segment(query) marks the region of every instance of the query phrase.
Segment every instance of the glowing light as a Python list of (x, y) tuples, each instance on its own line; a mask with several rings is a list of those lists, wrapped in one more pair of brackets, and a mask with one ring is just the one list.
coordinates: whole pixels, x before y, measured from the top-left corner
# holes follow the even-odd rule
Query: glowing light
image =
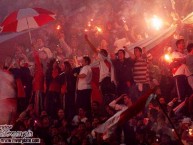
[(193, 130), (191, 129), (188, 130), (190, 136), (192, 136), (193, 134)]
[(172, 62), (172, 59), (170, 55), (169, 54), (165, 54), (164, 57), (164, 59), (168, 62)]
[(102, 29), (100, 27), (96, 26), (97, 31), (100, 33), (102, 33)]
[(88, 29), (83, 30), (86, 32), (88, 32)]
[(93, 19), (89, 20), (92, 21), (93, 21)]
[(124, 17), (122, 17), (123, 24), (124, 23), (126, 23), (126, 21)]
[(156, 29), (156, 30), (160, 30), (160, 29), (163, 25), (163, 23), (161, 19), (156, 16), (153, 16), (152, 20), (151, 18), (151, 23), (152, 27)]
[(59, 25), (57, 25), (56, 29), (59, 30), (61, 29), (61, 26)]
[(88, 27), (91, 27), (91, 22), (89, 20), (88, 24)]

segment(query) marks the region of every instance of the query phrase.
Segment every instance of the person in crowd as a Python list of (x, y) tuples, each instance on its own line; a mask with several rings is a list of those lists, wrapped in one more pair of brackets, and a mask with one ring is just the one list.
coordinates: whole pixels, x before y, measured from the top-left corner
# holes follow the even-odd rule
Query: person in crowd
[(26, 53), (24, 44), (18, 44), (20, 43), (16, 44), (16, 49), (14, 57), (15, 59), (24, 60), (25, 63), (28, 63), (29, 61), (27, 56)]
[(74, 75), (73, 69), (69, 61), (66, 61), (62, 63), (60, 67), (61, 69), (61, 73), (59, 77), (60, 77), (62, 88), (61, 86), (62, 103), (61, 105), (65, 107), (64, 108), (67, 120), (71, 121), (73, 116), (75, 115), (75, 100), (76, 84), (76, 77)]
[(17, 110), (20, 113), (26, 109), (26, 96), (23, 83), (22, 84), (21, 78), (22, 78), (20, 69), (19, 60), (14, 59), (13, 58), (12, 63), (8, 69), (7, 69), (11, 74), (12, 76), (13, 74), (14, 80), (15, 88), (17, 100), (18, 105)]
[[(49, 48), (45, 47), (44, 41), (41, 38), (39, 38), (36, 41), (37, 48), (36, 49), (39, 50), (39, 52), (43, 52), (44, 50), (45, 56), (47, 57), (45, 59), (48, 58), (48, 59), (51, 59), (53, 57), (53, 55), (51, 51)], [(44, 58), (42, 57), (43, 60)], [(43, 56), (43, 55), (42, 55)]]
[(189, 70), (191, 75), (189, 76), (187, 76), (188, 82), (191, 87), (191, 88), (193, 92), (193, 43), (189, 43), (191, 44), (188, 44), (187, 48), (188, 54), (186, 57), (186, 64), (188, 68), (188, 70)]
[(38, 51), (39, 55), (40, 58), (44, 68), (46, 68), (46, 65), (49, 60), (53, 58), (53, 54), (50, 49), (45, 46), (44, 41), (40, 38), (39, 37), (36, 41), (36, 45), (35, 43), (36, 47), (37, 51)]
[(192, 122), (191, 118), (185, 117), (181, 120), (180, 121), (180, 129), (179, 127), (180, 132), (182, 135), (181, 134), (182, 140), (182, 141), (184, 144), (188, 144), (189, 140), (191, 142), (192, 139), (190, 138), (192, 138), (190, 129), (191, 131), (192, 128)]
[[(86, 127), (85, 123), (81, 122), (77, 125), (79, 126), (75, 129), (75, 133), (74, 134), (77, 138), (78, 136), (78, 138), (81, 142), (81, 144), (83, 140), (87, 138), (89, 139), (89, 135), (86, 129)], [(90, 138), (90, 142), (92, 139), (93, 138)]]
[(123, 49), (119, 49), (117, 53), (117, 60), (116, 58), (113, 62), (115, 70), (115, 74), (117, 82), (117, 91), (118, 95), (124, 94), (125, 93), (129, 94), (130, 90), (129, 90), (131, 87), (133, 83), (133, 76), (132, 74), (133, 62), (131, 58), (125, 58), (125, 51)]
[(61, 62), (65, 60), (65, 56), (64, 52), (59, 44), (57, 46), (56, 44), (55, 51), (53, 51), (53, 55), (55, 59)]
[(172, 62), (170, 65), (172, 69), (173, 76), (175, 80), (177, 96), (178, 96), (178, 101), (180, 102), (184, 100), (184, 99), (190, 95), (190, 86), (188, 84), (187, 77), (185, 76), (190, 76), (191, 74), (189, 70), (185, 64), (185, 56), (186, 58), (185, 49), (185, 43), (184, 39), (180, 39), (176, 41), (176, 50), (172, 53), (172, 57), (171, 55), (173, 61)]
[(29, 68), (29, 64), (27, 63), (23, 60), (21, 60), (20, 63), (20, 67), (21, 81), (24, 88), (25, 96), (26, 96), (25, 99), (25, 106), (26, 108), (29, 103), (31, 97), (32, 89), (32, 79), (33, 79)]
[(76, 104), (76, 108), (83, 108), (87, 110), (89, 113), (91, 110), (91, 90), (92, 92), (91, 88), (92, 72), (90, 65), (91, 61), (90, 57), (86, 56), (84, 56), (82, 60), (82, 65), (83, 67), (81, 69), (79, 74), (75, 74), (75, 75), (77, 78), (77, 93)]
[(34, 76), (33, 79), (33, 92), (31, 101), (35, 104), (34, 105), (36, 115), (40, 115), (40, 112), (44, 110), (45, 109), (44, 104), (44, 76), (43, 65), (41, 63), (38, 52), (34, 47), (33, 49), (34, 52), (33, 52), (35, 64)]
[(166, 117), (163, 113), (164, 112), (159, 111), (158, 113), (157, 120), (157, 126), (155, 132), (156, 130), (156, 134), (162, 135), (164, 133), (171, 137), (172, 138), (174, 138), (172, 129), (169, 124)]
[(46, 116), (42, 116), (40, 119), (40, 122), (38, 122), (35, 124), (36, 128), (34, 132), (36, 133), (39, 138), (43, 139), (43, 141), (44, 141), (46, 145), (52, 145), (52, 140), (50, 132), (49, 133), (50, 129), (51, 121), (50, 122), (49, 116), (45, 115)]
[(169, 66), (170, 66), (171, 60), (172, 62), (171, 55), (173, 51), (172, 47), (167, 46), (163, 48), (165, 49), (164, 50), (162, 55), (159, 61), (159, 64), (158, 65), (160, 69), (161, 74), (160, 75), (160, 82), (159, 82), (162, 95), (164, 96), (167, 102), (168, 102), (172, 99), (175, 94), (175, 84), (174, 79), (172, 75), (172, 72)]
[(72, 124), (74, 126), (79, 126), (77, 125), (81, 122), (85, 123), (88, 119), (86, 116), (86, 110), (82, 109), (84, 108), (79, 108), (78, 113), (78, 114), (73, 117)]
[(108, 56), (108, 52), (104, 49), (100, 49), (99, 53), (97, 49), (91, 42), (90, 42), (87, 35), (85, 35), (85, 39), (87, 43), (88, 43), (90, 47), (93, 51), (95, 53), (98, 55), (98, 60), (94, 63), (92, 65), (93, 67), (98, 66), (99, 68), (99, 77), (100, 89), (102, 93), (103, 101), (104, 104), (107, 104), (113, 100), (115, 96), (116, 92), (116, 88), (115, 84), (116, 84), (115, 78), (114, 67), (111, 60), (110, 60)]
[(18, 121), (24, 121), (22, 120), (32, 118), (33, 120), (37, 119), (35, 115), (34, 114), (34, 109), (33, 104), (29, 104), (26, 109), (22, 112), (20, 114), (17, 120)]
[(62, 127), (63, 121), (64, 120), (66, 120), (65, 113), (63, 109), (59, 109), (57, 113), (57, 117), (54, 121), (54, 123), (55, 127), (60, 128), (58, 127)]
[(93, 101), (91, 104), (91, 115), (92, 119), (94, 117), (102, 117), (101, 109), (100, 105), (98, 101)]
[(0, 120), (0, 124), (10, 124), (15, 122), (17, 111), (17, 103), (16, 99), (15, 92), (13, 85), (14, 83), (14, 79), (12, 75), (0, 69), (0, 101), (0, 113), (1, 115)]
[[(121, 136), (120, 136), (123, 129), (124, 134), (124, 138), (123, 142), (127, 145), (131, 144), (135, 144), (136, 143), (136, 139), (134, 133), (134, 128), (130, 125), (129, 121), (125, 123), (120, 127), (122, 128), (117, 128), (117, 130), (116, 131), (118, 136), (117, 137), (118, 142), (121, 143)], [(118, 111), (123, 111), (132, 106), (132, 104), (133, 104), (131, 99), (127, 94), (123, 94), (117, 98), (110, 103), (109, 106), (115, 110)], [(124, 103), (122, 104), (119, 103), (122, 99)]]
[(65, 57), (67, 57), (67, 58), (71, 56), (72, 52), (72, 50), (68, 44), (67, 44), (65, 40), (65, 36), (63, 32), (59, 32), (58, 36), (59, 44), (62, 50), (64, 51)]
[(136, 99), (140, 96), (150, 88), (150, 77), (148, 65), (148, 60), (149, 62), (152, 58), (151, 54), (147, 54), (146, 50), (139, 47), (135, 47), (134, 50), (134, 56), (129, 50), (125, 49), (129, 54), (132, 59), (134, 60), (133, 71), (134, 86), (132, 91), (131, 96), (135, 96), (135, 100)]
[[(185, 93), (187, 86), (184, 87), (184, 81), (192, 87), (192, 50), (193, 46), (191, 42), (187, 47), (188, 55), (184, 54), (184, 44), (183, 40), (176, 41), (177, 48), (173, 53), (173, 49), (163, 53), (174, 57), (167, 62), (161, 59), (161, 79), (154, 61), (149, 62), (150, 58), (141, 48), (135, 48), (129, 59), (124, 51), (126, 50), (118, 50), (124, 46), (149, 37), (149, 32), (141, 31), (138, 26), (141, 16), (135, 15), (129, 15), (125, 18), (120, 18), (120, 14), (124, 12), (124, 8), (133, 10), (140, 5), (144, 6), (150, 3), (128, 1), (129, 5), (125, 5), (125, 1), (121, 0), (115, 2), (102, 0), (97, 3), (90, 1), (71, 16), (61, 17), (61, 12), (65, 14), (71, 11), (79, 3), (74, 1), (70, 2), (68, 8), (63, 2), (63, 0), (53, 0), (43, 1), (35, 0), (29, 3), (24, 0), (20, 0), (14, 8), (13, 4), (8, 7), (1, 6), (3, 10), (11, 11), (18, 7), (33, 7), (35, 6), (49, 8), (56, 13), (56, 22), (46, 26), (39, 30), (33, 31), (32, 35), (39, 37), (34, 39), (37, 45), (35, 53), (30, 53), (28, 41), (24, 43), (20, 44), (19, 39), (26, 40), (22, 35), (15, 39), (18, 43), (14, 53), (9, 60), (13, 60), (13, 64), (7, 63), (2, 71), (0, 69), (0, 124), (13, 124), (13, 130), (18, 131), (22, 131), (33, 130), (33, 138), (40, 138), (41, 145), (100, 145), (107, 144), (116, 145), (122, 143), (133, 145), (175, 145), (179, 144), (173, 141), (176, 136), (158, 104), (156, 104), (153, 98), (148, 107), (147, 112), (141, 112), (137, 115), (122, 125), (115, 131), (113, 129), (107, 130), (113, 132), (111, 137), (106, 140), (102, 135), (96, 132), (94, 128), (98, 127), (112, 117), (131, 106), (133, 100), (137, 99), (149, 86), (149, 82), (160, 84), (161, 89), (161, 93), (157, 97), (165, 111), (166, 110), (177, 129), (184, 144), (191, 144), (193, 139), (192, 131), (193, 103), (193, 92)], [(73, 64), (70, 64), (72, 56), (81, 56), (86, 54), (95, 59), (90, 50), (85, 48), (83, 28), (88, 20), (89, 26), (85, 30), (91, 37), (96, 48), (95, 49), (86, 37), (86, 41), (98, 56), (98, 61), (92, 66), (96, 66), (100, 69), (99, 80), (96, 76), (97, 86), (100, 81), (100, 86), (103, 98), (104, 104), (95, 102), (90, 99), (90, 79), (92, 75), (89, 75), (88, 81), (83, 81), (88, 78), (84, 66), (73, 68)], [(95, 14), (97, 5), (102, 12), (96, 14), (94, 19), (87, 18), (88, 14)], [(124, 97), (120, 97), (120, 101), (113, 98), (118, 94), (127, 93)], [(134, 26), (128, 29), (127, 25), (131, 17), (136, 20), (130, 23)], [(78, 96), (77, 105), (75, 102), (76, 80), (78, 86), (77, 90)], [(1, 52), (2, 58), (9, 52), (13, 49), (7, 49)], [(179, 101), (185, 100), (178, 105), (175, 92), (175, 88), (177, 88)], [(48, 64), (48, 69), (44, 75), (45, 67), (52, 58), (57, 59)], [(75, 112), (80, 106), (84, 106), (79, 111), (72, 122)], [(139, 71), (139, 63), (143, 63), (143, 71)], [(31, 91), (33, 96), (30, 102), (26, 101), (31, 95)], [(189, 30), (183, 29), (184, 32), (191, 35)], [(176, 2), (177, 7), (181, 4), (187, 2)], [(34, 70), (31, 62), (34, 57)], [(12, 41), (7, 41), (11, 46), (13, 46)], [(93, 100), (98, 97), (93, 93)], [(47, 101), (44, 100), (44, 89)], [(116, 90), (116, 84), (115, 77), (117, 80), (117, 85), (118, 89)], [(174, 77), (172, 77), (171, 68), (172, 68)], [(153, 69), (146, 68), (151, 65)], [(44, 103), (47, 103), (46, 108), (44, 108)], [(146, 81), (140, 81), (141, 77)], [(55, 28), (57, 22), (59, 27)], [(110, 125), (115, 120), (111, 120)], [(126, 34), (127, 38), (122, 37)], [(100, 110), (104, 107), (105, 111)], [(89, 111), (88, 116), (85, 112)], [(75, 122), (76, 126), (71, 125)], [(118, 52), (116, 56), (114, 51)], [(13, 88), (15, 86), (15, 95)], [(92, 133), (94, 140), (90, 135)], [(31, 77), (30, 70), (33, 74)], [(33, 81), (31, 85), (32, 77), (33, 76)], [(190, 4), (187, 8), (191, 8)], [(130, 64), (132, 60), (134, 64)], [(110, 101), (112, 107), (109, 106)], [(116, 40), (116, 37), (121, 38)]]
[(57, 113), (57, 111), (60, 107), (60, 95), (61, 87), (59, 73), (60, 75), (60, 69), (59, 64), (55, 59), (50, 61), (49, 67), (46, 73), (46, 85), (47, 91), (46, 102), (46, 106), (48, 114), (53, 118), (55, 118)]

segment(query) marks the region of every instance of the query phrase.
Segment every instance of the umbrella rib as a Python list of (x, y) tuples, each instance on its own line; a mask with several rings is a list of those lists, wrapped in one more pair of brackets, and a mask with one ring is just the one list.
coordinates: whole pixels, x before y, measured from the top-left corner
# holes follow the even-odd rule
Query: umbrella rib
[(31, 44), (32, 44), (32, 40), (30, 28), (29, 27), (28, 18), (26, 18), (27, 25), (28, 27), (28, 31), (30, 39)]

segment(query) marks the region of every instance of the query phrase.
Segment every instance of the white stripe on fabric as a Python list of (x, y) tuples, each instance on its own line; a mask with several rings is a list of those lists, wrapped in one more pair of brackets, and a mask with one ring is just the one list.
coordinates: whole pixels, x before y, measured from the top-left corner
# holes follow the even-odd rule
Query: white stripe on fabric
[(180, 101), (181, 98), (179, 90), (178, 81), (179, 80), (175, 78), (176, 89), (178, 98)]
[(146, 73), (147, 72), (147, 68), (135, 68), (133, 71), (133, 73), (138, 73), (141, 72), (139, 73), (143, 72), (141, 73), (145, 72)]
[(142, 75), (136, 76), (132, 76), (135, 78), (140, 78), (138, 79), (143, 78), (147, 78), (146, 74)]
[(133, 76), (139, 76), (143, 75), (146, 76), (147, 72), (145, 71), (143, 72), (137, 72), (133, 73)]
[[(17, 32), (19, 32), (25, 30), (34, 28), (38, 28), (39, 27), (35, 20), (34, 20), (32, 16), (31, 18), (29, 18), (26, 20), (25, 18), (18, 21)], [(28, 19), (28, 23), (27, 25), (27, 21)], [(28, 26), (29, 24), (29, 28)]]
[(48, 15), (54, 19), (56, 19), (56, 15)]
[(40, 14), (33, 9), (31, 8), (27, 8), (25, 9), (20, 9), (18, 12), (17, 16), (17, 20), (18, 20), (28, 17), (38, 16)]

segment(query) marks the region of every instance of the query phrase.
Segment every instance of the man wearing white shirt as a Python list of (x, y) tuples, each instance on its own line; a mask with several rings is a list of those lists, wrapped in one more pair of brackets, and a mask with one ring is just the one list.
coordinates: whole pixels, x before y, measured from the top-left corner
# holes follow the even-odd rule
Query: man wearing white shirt
[(176, 88), (178, 99), (179, 102), (185, 99), (189, 94), (187, 94), (189, 87), (188, 82), (186, 77), (190, 76), (191, 74), (189, 70), (185, 64), (186, 53), (185, 55), (184, 51), (185, 47), (185, 43), (184, 39), (180, 39), (176, 41), (176, 45), (177, 49), (173, 52), (171, 58), (172, 56), (173, 62), (171, 63), (173, 76), (175, 80)]
[(78, 82), (77, 85), (77, 94), (76, 105), (77, 109), (80, 108), (84, 108), (86, 110), (90, 110), (91, 108), (91, 88), (92, 72), (91, 67), (89, 66), (91, 62), (90, 58), (86, 56), (84, 56), (82, 62), (83, 67), (81, 69), (79, 75), (77, 75)]
[(193, 92), (193, 43), (189, 43), (191, 44), (188, 44), (187, 48), (188, 54), (186, 57), (186, 64), (188, 68), (188, 70), (189, 70), (191, 75), (189, 76), (187, 76), (188, 81), (190, 86), (191, 86)]
[(96, 61), (92, 65), (92, 67), (98, 67), (99, 69), (99, 80), (100, 88), (102, 95), (103, 98), (103, 102), (105, 105), (110, 103), (114, 98), (116, 94), (116, 85), (115, 87), (116, 82), (115, 78), (114, 67), (111, 60), (108, 55), (108, 53), (105, 49), (101, 49), (98, 51), (96, 47), (90, 42), (87, 35), (85, 35), (85, 39), (88, 44), (95, 54), (97, 54), (98, 57)]

